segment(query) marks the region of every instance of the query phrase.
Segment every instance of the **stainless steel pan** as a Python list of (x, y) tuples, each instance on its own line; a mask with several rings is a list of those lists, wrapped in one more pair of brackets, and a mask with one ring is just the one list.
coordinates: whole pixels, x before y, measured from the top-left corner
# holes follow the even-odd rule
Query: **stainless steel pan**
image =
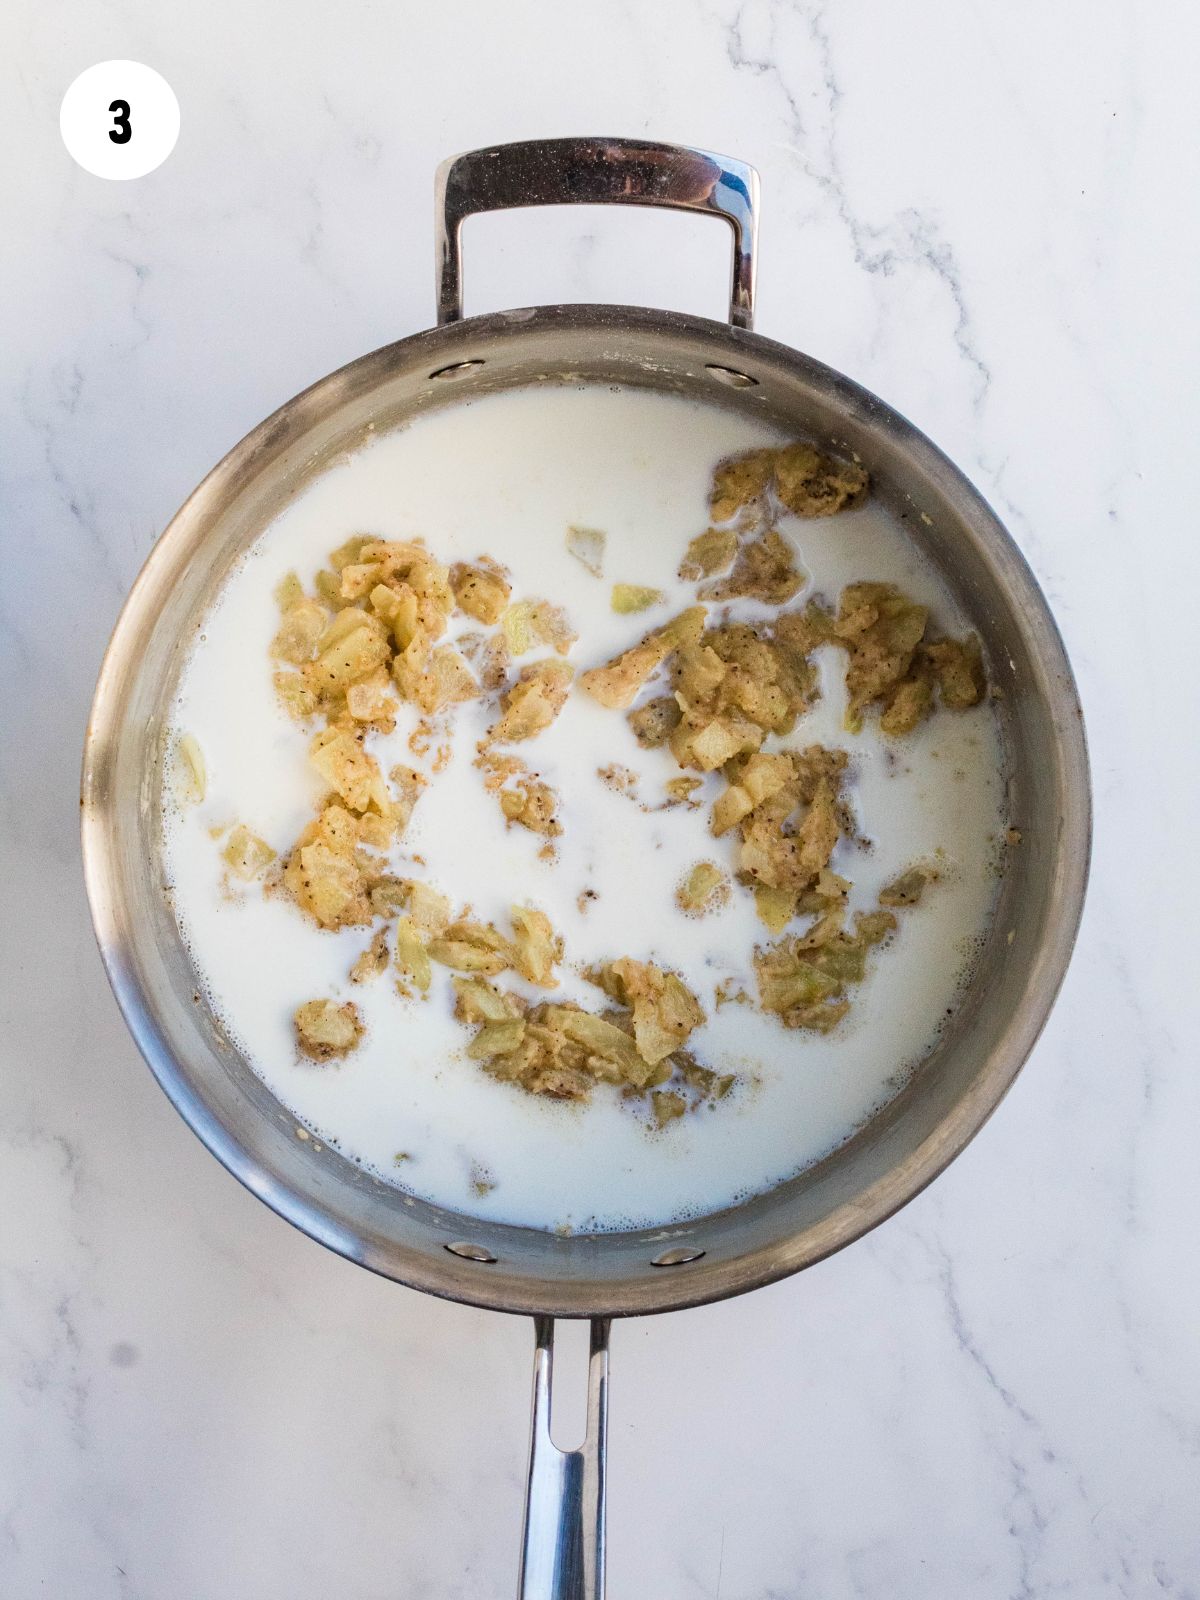
[[(97, 938), (119, 1005), (146, 1060), (183, 1117), (224, 1165), (269, 1205), (316, 1240), (379, 1273), (426, 1292), (537, 1318), (533, 1435), (520, 1591), (526, 1600), (603, 1594), (604, 1444), (609, 1318), (682, 1308), (743, 1292), (800, 1270), (856, 1239), (911, 1199), (954, 1158), (998, 1104), (1033, 1046), (1064, 975), (1082, 908), (1090, 844), (1089, 781), (1080, 706), (1060, 637), (1037, 584), (1009, 535), (963, 475), (913, 426), (851, 380), (752, 331), (758, 178), (749, 166), (702, 152), (640, 141), (585, 139), (513, 144), (450, 160), (438, 173), (438, 326), (362, 357), (292, 399), (241, 442), (192, 494), (155, 546), (122, 612), (101, 671), (86, 743), (82, 788), (84, 865)], [(1014, 821), (1024, 836), (1002, 883), (998, 913), (963, 1002), (906, 1088), (843, 1147), (797, 1178), (754, 1200), (674, 1227), (567, 1238), (456, 1214), (401, 1193), (326, 1147), (296, 1138), (295, 1121), (255, 1076), (201, 999), (160, 875), (160, 791), (165, 721), (178, 672), (198, 623), (239, 553), (309, 481), (368, 436), (437, 408), (519, 385), (583, 381), (665, 389), (761, 418), (856, 453), (870, 469), (876, 492), (900, 513), (976, 622), (1001, 692)], [(507, 206), (613, 201), (711, 212), (731, 225), (735, 250), (728, 324), (660, 311), (593, 305), (550, 306), (461, 319), (460, 228), (470, 214)], [(592, 1318), (588, 1438), (581, 1451), (563, 1455), (549, 1441), (548, 1413), (554, 1317)]]

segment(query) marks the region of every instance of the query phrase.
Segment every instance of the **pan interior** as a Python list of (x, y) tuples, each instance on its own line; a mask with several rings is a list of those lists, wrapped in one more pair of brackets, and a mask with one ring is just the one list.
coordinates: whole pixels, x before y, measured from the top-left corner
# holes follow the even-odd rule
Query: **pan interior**
[[(161, 1082), (194, 1129), (242, 1181), (305, 1231), (361, 1264), (419, 1288), (504, 1309), (569, 1315), (630, 1314), (694, 1303), (752, 1287), (817, 1260), (880, 1221), (940, 1171), (994, 1108), (1035, 1039), (1065, 968), (1082, 898), (1088, 839), (1086, 763), (1074, 686), (1052, 620), (1016, 548), (970, 486), (915, 430), (849, 381), (766, 340), (715, 324), (623, 308), (567, 307), (481, 318), (407, 339), (354, 363), (290, 402), (233, 451), (187, 502), (154, 551), (123, 613), (101, 676), (85, 760), (84, 832), (89, 891), (104, 957), (129, 1025)], [(859, 456), (871, 471), (879, 497), (906, 522), (981, 634), (1002, 690), (1013, 817), (1025, 840), (1004, 880), (994, 920), (964, 1002), (906, 1088), (833, 1155), (776, 1189), (736, 1207), (666, 1228), (565, 1237), (457, 1215), (407, 1195), (312, 1139), (297, 1138), (295, 1119), (271, 1096), (204, 1005), (161, 882), (159, 780), (166, 715), (189, 644), (232, 564), (269, 522), (319, 473), (373, 436), (433, 409), (515, 386), (596, 383), (661, 389), (745, 413)]]

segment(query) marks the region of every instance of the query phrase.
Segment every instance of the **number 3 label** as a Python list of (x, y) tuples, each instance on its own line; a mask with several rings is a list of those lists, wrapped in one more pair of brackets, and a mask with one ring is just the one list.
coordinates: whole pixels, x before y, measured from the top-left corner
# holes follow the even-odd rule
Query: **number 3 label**
[(114, 114), (114, 125), (109, 131), (109, 139), (118, 144), (128, 143), (132, 136), (132, 130), (130, 122), (130, 106), (125, 100), (113, 100), (109, 106), (109, 111)]
[(60, 129), (67, 151), (80, 166), (95, 176), (115, 180), (135, 179), (153, 171), (167, 159), (176, 144), (180, 126), (180, 110), (174, 91), (160, 74), (142, 63), (118, 60), (99, 63), (83, 72), (68, 88), (60, 109)]

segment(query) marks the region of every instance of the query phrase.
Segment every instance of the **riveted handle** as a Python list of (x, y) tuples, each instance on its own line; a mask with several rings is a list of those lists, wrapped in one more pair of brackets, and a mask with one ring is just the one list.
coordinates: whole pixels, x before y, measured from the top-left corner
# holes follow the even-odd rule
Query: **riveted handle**
[(605, 1490), (609, 1320), (600, 1318), (591, 1322), (586, 1435), (581, 1449), (565, 1452), (556, 1448), (550, 1434), (554, 1323), (550, 1317), (538, 1317), (537, 1323), (530, 1453), (518, 1593), (518, 1600), (605, 1600)]
[(439, 325), (460, 320), (463, 314), (461, 228), (466, 218), (479, 213), (519, 207), (570, 204), (632, 204), (706, 213), (725, 219), (733, 231), (733, 251), (729, 319), (734, 326), (752, 328), (759, 188), (757, 171), (745, 163), (691, 147), (632, 139), (571, 138), (517, 142), (474, 151), (443, 161), (436, 174), (437, 285)]

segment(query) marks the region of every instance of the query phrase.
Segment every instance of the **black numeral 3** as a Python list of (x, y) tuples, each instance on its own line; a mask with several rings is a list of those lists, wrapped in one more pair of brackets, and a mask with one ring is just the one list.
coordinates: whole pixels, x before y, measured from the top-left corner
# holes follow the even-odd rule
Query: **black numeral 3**
[(109, 111), (114, 114), (114, 127), (109, 130), (109, 139), (117, 144), (125, 144), (132, 138), (132, 129), (130, 119), (130, 108), (128, 103), (118, 99), (110, 103)]

